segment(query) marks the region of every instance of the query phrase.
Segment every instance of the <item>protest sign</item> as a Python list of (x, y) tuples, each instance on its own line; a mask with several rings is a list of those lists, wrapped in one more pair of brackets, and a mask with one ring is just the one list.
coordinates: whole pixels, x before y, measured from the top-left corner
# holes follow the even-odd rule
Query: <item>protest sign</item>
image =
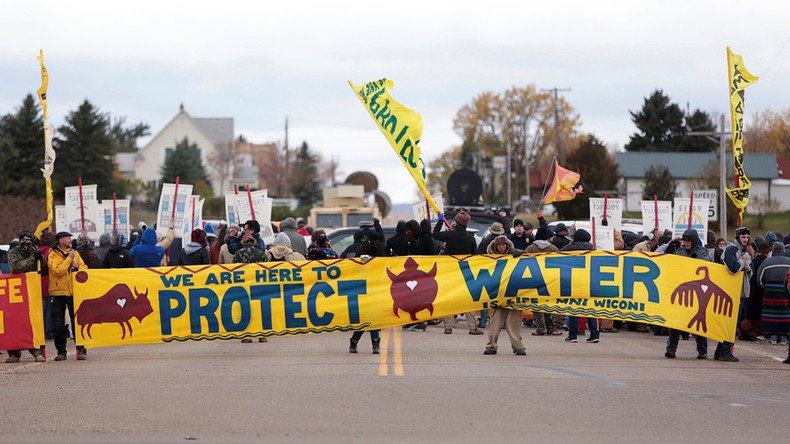
[[(193, 185), (178, 184), (177, 199), (173, 199), (176, 192), (176, 184), (163, 184), (158, 208), (156, 232), (158, 236), (163, 236), (167, 235), (168, 228), (172, 226), (174, 229), (174, 236), (180, 238), (183, 233), (185, 222), (189, 220), (185, 215), (186, 211), (187, 201), (192, 194)], [(174, 200), (176, 203), (174, 212)]]
[(100, 212), (97, 197), (97, 185), (70, 186), (65, 188), (65, 203), (67, 227), (65, 231), (77, 236), (83, 232), (94, 241), (98, 241), (99, 237), (104, 231), (104, 223), (99, 217)]
[[(414, 220), (421, 222), (422, 220), (427, 218), (427, 208), (425, 199), (421, 199), (412, 203), (412, 209)], [(439, 212), (444, 212), (443, 197), (441, 193), (436, 194), (432, 194), (432, 198), (439, 208)], [(431, 211), (431, 222), (433, 223), (438, 220), (438, 213)]]
[(673, 227), (672, 218), (672, 203), (669, 201), (663, 201), (644, 200), (641, 201), (643, 233), (645, 235), (651, 232), (656, 227), (655, 223), (656, 219), (656, 211), (658, 218), (658, 229), (662, 231), (667, 230), (672, 231)]
[[(708, 216), (709, 202), (705, 199), (693, 199), (693, 208), (690, 212), (690, 199), (686, 198), (674, 198), (673, 228), (673, 237), (680, 238), (685, 230), (690, 228), (696, 230), (699, 234), (700, 240), (704, 246), (707, 242)], [(689, 218), (691, 215), (691, 224), (689, 224)]]
[[(610, 198), (606, 199), (602, 198), (589, 198), (590, 214), (590, 221), (594, 219), (599, 226), (607, 226), (619, 230), (623, 229), (622, 228), (623, 199), (614, 199)], [(604, 201), (606, 201), (606, 217), (607, 223), (604, 225)]]

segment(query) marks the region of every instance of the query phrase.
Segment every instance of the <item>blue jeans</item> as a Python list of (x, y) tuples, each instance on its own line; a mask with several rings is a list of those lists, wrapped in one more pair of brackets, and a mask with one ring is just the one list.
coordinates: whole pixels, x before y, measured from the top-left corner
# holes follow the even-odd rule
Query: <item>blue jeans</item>
[[(568, 316), (569, 339), (577, 339), (579, 332), (579, 318), (572, 316)], [(587, 328), (590, 333), (589, 339), (599, 339), (599, 332), (596, 318), (586, 318), (586, 322)]]
[(52, 297), (46, 296), (42, 298), (42, 299), (44, 326), (45, 339), (54, 339), (54, 328), (52, 316)]
[(480, 311), (480, 317), (478, 321), (478, 327), (483, 328), (487, 325), (488, 317), (488, 309), (484, 309)]

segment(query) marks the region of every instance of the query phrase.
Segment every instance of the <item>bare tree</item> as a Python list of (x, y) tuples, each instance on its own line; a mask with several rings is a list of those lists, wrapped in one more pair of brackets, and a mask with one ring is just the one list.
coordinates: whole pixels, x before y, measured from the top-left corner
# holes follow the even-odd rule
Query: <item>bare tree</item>
[(232, 177), (233, 172), (236, 162), (236, 155), (233, 142), (225, 142), (215, 145), (215, 149), (208, 157), (208, 166), (212, 172), (212, 177), (218, 182), (218, 195), (224, 195), (226, 182)]

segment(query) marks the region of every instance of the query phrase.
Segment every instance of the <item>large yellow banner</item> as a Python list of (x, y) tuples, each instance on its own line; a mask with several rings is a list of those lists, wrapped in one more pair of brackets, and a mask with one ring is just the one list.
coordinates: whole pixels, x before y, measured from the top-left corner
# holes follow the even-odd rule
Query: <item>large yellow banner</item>
[(423, 129), (422, 117), (419, 113), (401, 104), (392, 97), (389, 92), (393, 86), (393, 81), (387, 78), (369, 82), (362, 86), (356, 86), (348, 82), (365, 108), (369, 113), (417, 184), (419, 188), (431, 206), (437, 213), (441, 211), (431, 196), (425, 185), (426, 175), (425, 166), (421, 156), (421, 150), (419, 144)]
[(41, 283), (41, 279), (38, 273), (32, 273), (0, 275), (0, 350), (17, 350), (33, 348), (38, 348), (45, 344)]
[(743, 134), (744, 94), (745, 88), (756, 82), (759, 78), (751, 74), (745, 67), (741, 56), (732, 52), (727, 47), (729, 91), (730, 97), (733, 151), (736, 182), (737, 186), (733, 189), (727, 188), (726, 192), (739, 211), (743, 210), (747, 206), (751, 183), (745, 172), (744, 165)]
[(90, 270), (75, 274), (76, 342), (89, 347), (196, 340), (289, 335), (385, 328), (498, 306), (580, 316), (638, 321), (687, 331), (721, 341), (734, 341), (742, 275), (732, 275), (721, 265), (677, 256), (595, 251), (514, 258), (509, 256), (467, 256), (384, 257), (367, 260), (345, 259), (330, 261), (272, 262), (268, 263), (118, 270)]

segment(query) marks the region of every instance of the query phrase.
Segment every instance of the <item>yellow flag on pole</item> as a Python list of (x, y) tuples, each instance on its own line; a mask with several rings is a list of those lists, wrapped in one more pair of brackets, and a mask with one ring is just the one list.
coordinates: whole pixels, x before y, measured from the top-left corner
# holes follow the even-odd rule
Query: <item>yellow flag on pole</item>
[(43, 111), (43, 119), (46, 123), (47, 119), (47, 100), (48, 78), (48, 72), (44, 63), (43, 50), (40, 50), (40, 54), (37, 59), (40, 63), (42, 84), (40, 88), (36, 91), (39, 98)]
[(361, 86), (356, 86), (350, 81), (348, 82), (378, 127), (385, 136), (431, 206), (437, 212), (441, 211), (428, 191), (425, 184), (426, 175), (424, 162), (421, 158), (421, 150), (419, 146), (423, 125), (421, 114), (399, 103), (390, 95), (389, 91), (393, 86), (392, 80), (386, 78), (366, 83)]
[(729, 92), (730, 98), (733, 150), (735, 174), (735, 188), (731, 189), (727, 188), (726, 192), (740, 213), (747, 206), (751, 183), (745, 172), (744, 165), (743, 134), (744, 99), (744, 89), (757, 81), (758, 77), (751, 74), (745, 67), (741, 56), (732, 52), (727, 47)]

